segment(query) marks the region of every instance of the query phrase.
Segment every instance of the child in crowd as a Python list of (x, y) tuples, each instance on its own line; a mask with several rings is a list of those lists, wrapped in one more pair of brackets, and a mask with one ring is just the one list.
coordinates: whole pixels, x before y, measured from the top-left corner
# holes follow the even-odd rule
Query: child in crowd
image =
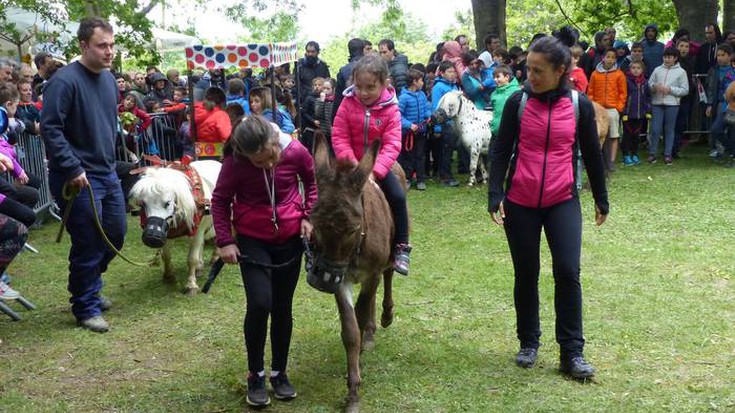
[[(273, 101), (270, 88), (266, 87), (258, 87), (251, 89), (249, 96), (250, 110), (253, 115), (260, 115), (273, 122), (274, 121), (273, 114)], [(284, 108), (277, 106), (275, 122), (279, 127), (282, 132), (290, 134), (294, 132), (295, 128), (291, 116)]]
[(678, 62), (682, 69), (686, 72), (688, 83), (689, 93), (680, 99), (679, 110), (677, 115), (674, 140), (674, 145), (672, 151), (672, 156), (675, 160), (679, 158), (679, 152), (682, 146), (689, 143), (685, 139), (684, 131), (688, 128), (692, 102), (696, 99), (695, 95), (696, 89), (694, 79), (694, 73), (696, 56), (690, 53), (691, 42), (685, 34), (679, 38), (675, 45), (680, 54)]
[(482, 61), (478, 57), (477, 52), (471, 51), (462, 55), (463, 63), (466, 67), (465, 71), (462, 75), (462, 84), (466, 95), (474, 104), (477, 109), (484, 110), (489, 105), (490, 99), (490, 95), (496, 86), (492, 75), (492, 71), (488, 74)]
[(706, 116), (711, 118), (714, 117), (710, 131), (710, 157), (716, 158), (722, 155), (717, 148), (717, 143), (729, 144), (729, 135), (725, 135), (725, 126), (724, 117), (726, 102), (724, 98), (725, 92), (729, 86), (735, 79), (735, 68), (730, 64), (733, 53), (733, 48), (728, 44), (722, 44), (717, 47), (716, 55), (717, 65), (709, 70), (707, 77), (706, 83), (707, 103)]
[(511, 68), (505, 65), (501, 65), (494, 68), (494, 77), (497, 87), (491, 96), (491, 101), (494, 114), (491, 126), (491, 133), (494, 140), (498, 133), (504, 107), (507, 101), (516, 91), (521, 90), (517, 78), (514, 76)]
[(618, 141), (620, 137), (620, 114), (623, 110), (627, 101), (627, 85), (626, 78), (622, 71), (617, 68), (617, 55), (615, 49), (606, 49), (603, 58), (591, 75), (587, 91), (589, 98), (603, 106), (607, 110), (610, 120), (608, 138), (605, 143), (603, 151), (605, 155), (604, 160), (608, 170), (613, 171), (618, 148)]
[(651, 116), (651, 92), (645, 74), (645, 67), (642, 60), (635, 60), (629, 64), (629, 71), (627, 74), (627, 102), (623, 114), (623, 144), (624, 165), (629, 166), (639, 165), (640, 161), (638, 155), (639, 140), (642, 133), (646, 133), (648, 120)]
[[(436, 124), (434, 127), (434, 135), (440, 138), (441, 142), (438, 148), (438, 153), (432, 153), (432, 157), (434, 161), (439, 163), (439, 176), (444, 186), (449, 187), (456, 187), (460, 184), (453, 176), (451, 170), (452, 153), (455, 139), (451, 120), (443, 124)], [(432, 104), (432, 113), (438, 109), (439, 102), (446, 93), (453, 91), (460, 90), (456, 82), (457, 76), (458, 75), (454, 66), (451, 62), (446, 61), (441, 63), (438, 69), (439, 76), (436, 77), (433, 89), (431, 94)]]
[(15, 117), (19, 101), (19, 94), (15, 85), (10, 83), (0, 83), (0, 117), (4, 118), (0, 120), (0, 153), (9, 159), (12, 164), (12, 175), (16, 185), (12, 184), (5, 179), (5, 175), (0, 175), (0, 213), (8, 216), (22, 223), (27, 227), (33, 225), (36, 219), (36, 215), (33, 209), (38, 202), (40, 196), (38, 191), (41, 183), (39, 178), (26, 172), (20, 164), (15, 149), (8, 141), (8, 132), (18, 135), (24, 131), (24, 124)]
[(207, 142), (225, 142), (230, 136), (232, 130), (232, 126), (228, 115), (223, 109), (226, 99), (224, 91), (217, 87), (210, 87), (205, 92), (203, 102), (196, 102), (194, 106), (194, 115), (195, 125), (197, 129), (197, 137), (198, 141)]
[(635, 60), (641, 60), (642, 62), (643, 56), (643, 46), (641, 42), (636, 42), (631, 45), (631, 51), (629, 55), (624, 58), (622, 64), (620, 64), (620, 68), (624, 73), (628, 71), (630, 63)]
[(321, 91), (319, 97), (314, 104), (314, 111), (315, 113), (314, 122), (320, 129), (326, 138), (331, 149), (332, 125), (332, 120), (334, 117), (335, 87), (336, 81), (330, 78), (323, 81)]
[[(143, 131), (147, 130), (151, 123), (151, 118), (149, 114), (137, 107), (135, 95), (129, 92), (118, 106), (118, 115), (120, 118), (123, 129), (130, 133), (136, 134)], [(128, 112), (131, 115), (123, 115)]]
[(503, 65), (512, 65), (513, 61), (512, 57), (508, 51), (502, 48), (498, 48), (492, 52), (492, 59), (496, 66)]
[(31, 83), (22, 79), (17, 85), (20, 101), (16, 113), (16, 117), (24, 123), (28, 132), (36, 135), (40, 134), (40, 109), (37, 104), (33, 100), (33, 93)]
[(424, 85), (423, 75), (419, 70), (410, 69), (407, 78), (409, 83), (408, 87), (403, 89), (399, 98), (399, 107), (401, 114), (401, 119), (403, 142), (403, 146), (399, 157), (399, 161), (405, 172), (410, 186), (410, 182), (415, 172), (416, 178), (416, 188), (421, 191), (426, 190), (425, 150), (427, 126), (431, 116), (431, 106), (422, 89)]
[(301, 114), (301, 116), (303, 131), (300, 136), (300, 139), (303, 145), (313, 154), (313, 140), (314, 132), (320, 129), (320, 123), (317, 119), (315, 109), (316, 101), (320, 98), (324, 81), (326, 80), (322, 77), (315, 77), (312, 81), (312, 88), (309, 94), (305, 97)]
[(427, 64), (424, 79), (424, 91), (427, 97), (427, 99), (431, 100), (431, 91), (433, 88), (439, 65), (439, 63), (433, 62)]
[(664, 63), (654, 70), (648, 82), (652, 90), (652, 121), (651, 134), (649, 138), (649, 163), (655, 163), (658, 145), (662, 130), (664, 131), (664, 161), (666, 165), (671, 165), (673, 161), (672, 153), (674, 141), (674, 132), (680, 99), (688, 94), (689, 88), (686, 72), (680, 66), (678, 62), (679, 54), (678, 50), (672, 48), (664, 49), (663, 57)]
[(244, 81), (238, 78), (233, 78), (228, 81), (228, 88), (226, 100), (226, 105), (235, 104), (239, 104), (243, 109), (246, 115), (250, 113), (250, 108), (248, 98), (248, 91), (246, 85)]
[[(365, 146), (369, 146), (374, 140), (379, 140), (381, 144), (372, 174), (382, 189), (393, 214), (395, 228), (394, 239), (394, 270), (400, 274), (407, 276), (409, 272), (411, 245), (409, 245), (408, 216), (406, 197), (402, 184), (391, 169), (399, 156), (401, 145), (401, 116), (397, 103), (394, 88), (386, 86), (389, 75), (388, 66), (381, 57), (371, 54), (361, 58), (353, 68), (351, 76), (353, 85), (346, 89), (334, 121), (332, 141), (336, 157), (357, 162), (364, 156)], [(448, 61), (441, 64), (447, 65), (454, 70), (452, 63)], [(362, 133), (367, 127), (367, 134)]]
[(583, 49), (580, 46), (576, 45), (571, 48), (571, 68), (569, 76), (570, 76), (570, 83), (572, 87), (582, 93), (586, 93), (588, 85), (588, 80), (585, 73), (583, 69), (578, 66), (579, 61), (584, 53)]

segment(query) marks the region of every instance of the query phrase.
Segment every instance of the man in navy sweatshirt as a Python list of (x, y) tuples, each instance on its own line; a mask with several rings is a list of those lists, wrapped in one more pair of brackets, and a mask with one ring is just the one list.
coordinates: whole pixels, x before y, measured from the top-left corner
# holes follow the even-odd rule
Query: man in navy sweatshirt
[[(126, 231), (125, 201), (119, 180), (115, 172), (115, 148), (117, 125), (117, 90), (114, 77), (109, 70), (114, 54), (114, 40), (113, 29), (107, 21), (97, 18), (88, 18), (81, 21), (77, 34), (82, 55), (81, 59), (60, 70), (49, 80), (44, 89), (44, 109), (41, 116), (41, 131), (49, 160), (49, 182), (52, 193), (62, 209), (70, 207), (71, 211), (66, 226), (71, 238), (68, 290), (71, 294), (72, 312), (81, 326), (95, 332), (106, 332), (110, 327), (100, 313), (109, 308), (109, 301), (100, 295), (102, 284), (101, 274), (105, 272), (115, 253), (108, 247), (96, 228), (89, 197), (92, 190), (100, 220), (108, 238), (117, 249), (122, 248)], [(68, 190), (76, 189), (81, 191), (70, 206), (62, 195), (64, 184)]]

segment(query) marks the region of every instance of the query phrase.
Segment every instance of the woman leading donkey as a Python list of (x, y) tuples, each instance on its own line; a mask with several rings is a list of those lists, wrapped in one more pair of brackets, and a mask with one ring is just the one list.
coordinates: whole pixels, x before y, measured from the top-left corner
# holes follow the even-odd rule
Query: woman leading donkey
[[(222, 168), (213, 193), (211, 207), (217, 242), (223, 261), (230, 264), (239, 263), (247, 300), (244, 330), (248, 361), (248, 377), (247, 404), (254, 406), (265, 406), (271, 402), (265, 386), (264, 353), (269, 315), (271, 319), (271, 338), (272, 356), (270, 380), (276, 399), (292, 399), (297, 395), (285, 372), (293, 327), (292, 302), (300, 271), (303, 248), (301, 238), (310, 238), (313, 228), (308, 219), (317, 195), (312, 157), (303, 145), (260, 116), (252, 116), (238, 123), (226, 145)], [(304, 187), (304, 197), (299, 194), (299, 177)], [(233, 226), (237, 234), (232, 236)]]

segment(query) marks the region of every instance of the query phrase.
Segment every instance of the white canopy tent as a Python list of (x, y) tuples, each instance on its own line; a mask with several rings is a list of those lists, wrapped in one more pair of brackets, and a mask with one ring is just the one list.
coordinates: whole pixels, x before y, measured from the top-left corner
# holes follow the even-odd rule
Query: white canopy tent
[[(39, 13), (15, 7), (9, 7), (6, 11), (7, 22), (13, 23), (21, 38), (14, 38), (8, 33), (0, 33), (0, 40), (15, 46), (19, 55), (23, 54), (24, 44), (28, 43), (33, 46), (33, 54), (43, 51), (50, 53), (55, 57), (63, 59), (63, 48), (75, 39), (79, 24), (75, 22), (68, 21), (61, 24), (56, 24), (45, 19)], [(151, 31), (154, 38), (147, 45), (160, 52), (181, 51), (185, 48), (200, 43), (199, 38), (154, 27)]]

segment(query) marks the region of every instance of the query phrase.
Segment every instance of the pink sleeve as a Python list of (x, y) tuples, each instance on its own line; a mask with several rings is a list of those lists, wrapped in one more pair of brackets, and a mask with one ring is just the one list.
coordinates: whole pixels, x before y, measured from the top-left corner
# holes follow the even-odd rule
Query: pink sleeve
[(357, 158), (351, 145), (351, 139), (348, 121), (348, 107), (349, 103), (346, 98), (342, 102), (337, 112), (332, 128), (332, 145), (337, 159), (345, 158), (349, 159), (357, 163)]
[(374, 174), (378, 180), (382, 180), (388, 173), (400, 154), (402, 142), (401, 137), (401, 116), (397, 105), (391, 105), (389, 109), (388, 120), (381, 141), (381, 147), (376, 160), (373, 170)]

